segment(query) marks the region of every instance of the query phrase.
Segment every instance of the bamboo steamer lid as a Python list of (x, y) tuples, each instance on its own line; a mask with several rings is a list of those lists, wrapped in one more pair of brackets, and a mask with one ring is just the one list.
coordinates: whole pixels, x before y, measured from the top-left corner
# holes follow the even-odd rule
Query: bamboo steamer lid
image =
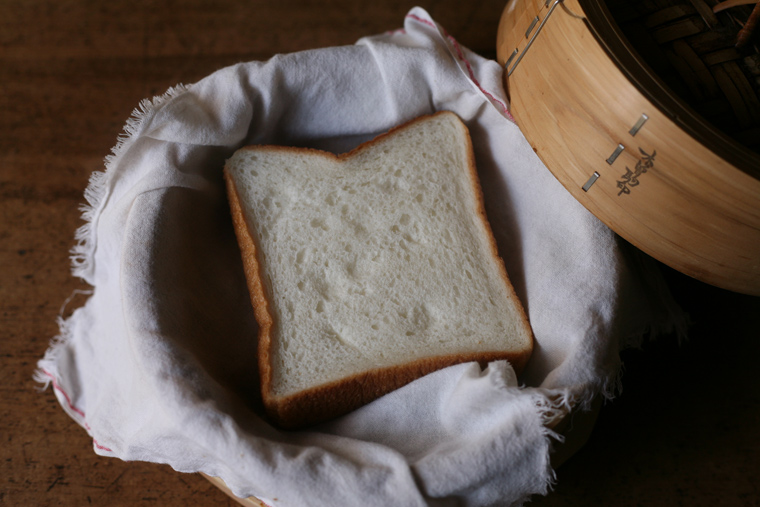
[[(687, 45), (706, 44), (717, 36), (726, 37), (724, 28), (715, 26), (701, 0), (684, 0), (688, 5), (674, 5), (675, 0), (638, 0), (648, 12), (641, 16), (645, 43), (635, 49), (602, 0), (509, 0), (502, 14), (497, 40), (497, 59), (504, 67), (512, 115), (542, 161), (573, 196), (620, 236), (655, 258), (681, 272), (712, 285), (747, 294), (760, 295), (760, 102), (757, 98), (760, 76), (735, 71), (751, 65), (757, 48), (708, 51), (705, 55)], [(662, 56), (645, 61), (640, 52), (652, 41)], [(686, 78), (684, 87), (662, 75), (669, 70)], [(703, 104), (685, 95), (696, 91)]]

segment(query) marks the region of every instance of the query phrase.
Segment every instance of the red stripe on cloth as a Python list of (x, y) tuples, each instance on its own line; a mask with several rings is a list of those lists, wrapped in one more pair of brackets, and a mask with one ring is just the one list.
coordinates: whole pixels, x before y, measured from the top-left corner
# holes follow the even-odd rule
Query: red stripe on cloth
[[(515, 121), (508, 108), (505, 104), (488, 91), (483, 88), (475, 76), (470, 62), (465, 56), (463, 51), (457, 40), (446, 32), (446, 30), (441, 28), (445, 37), (451, 42), (456, 52), (457, 58), (464, 63), (469, 75), (470, 80), (476, 85), (478, 89), (501, 108), (503, 113), (513, 122)], [(436, 29), (440, 29), (438, 26), (430, 21), (413, 14), (408, 14), (407, 17)]]
[[(51, 379), (54, 389), (61, 393), (70, 409), (82, 417), (85, 429), (90, 433), (91, 429), (84, 419), (86, 418), (85, 413), (73, 404), (68, 394), (57, 382), (55, 376), (43, 368), (42, 372)], [(99, 449), (109, 452), (113, 452), (111, 449), (100, 444), (93, 438), (94, 445)]]

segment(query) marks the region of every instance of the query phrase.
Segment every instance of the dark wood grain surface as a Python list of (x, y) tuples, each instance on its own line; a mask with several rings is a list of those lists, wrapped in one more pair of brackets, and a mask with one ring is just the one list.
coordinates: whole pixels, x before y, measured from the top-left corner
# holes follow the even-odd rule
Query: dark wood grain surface
[[(79, 295), (62, 308), (74, 290), (88, 288), (70, 276), (68, 255), (76, 228), (81, 224), (79, 208), (90, 173), (101, 168), (127, 117), (142, 98), (152, 97), (179, 83), (192, 83), (222, 67), (240, 61), (267, 59), (275, 53), (354, 43), (360, 37), (400, 27), (412, 3), (397, 0), (359, 1), (188, 1), (0, 0), (0, 437), (1, 441), (0, 504), (14, 506), (233, 505), (231, 500), (200, 476), (177, 473), (167, 466), (97, 457), (87, 434), (64, 414), (50, 389), (41, 393), (32, 378), (35, 365), (57, 332), (56, 318), (82, 302)], [(550, 496), (535, 500), (534, 505), (760, 505), (757, 477), (760, 471), (760, 384), (757, 365), (760, 355), (760, 300), (720, 291), (669, 272), (668, 277), (683, 305), (692, 311), (694, 322), (690, 339), (679, 347), (674, 337), (665, 337), (625, 356), (624, 394), (604, 407), (589, 443), (558, 470), (558, 484)], [(493, 56), (497, 24), (503, 0), (470, 1), (419, 1), (457, 40), (484, 55)]]

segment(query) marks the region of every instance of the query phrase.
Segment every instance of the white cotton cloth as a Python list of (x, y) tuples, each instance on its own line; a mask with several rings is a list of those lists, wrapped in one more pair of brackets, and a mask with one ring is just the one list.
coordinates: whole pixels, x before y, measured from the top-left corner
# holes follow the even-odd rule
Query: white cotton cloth
[[(657, 273), (571, 197), (542, 164), (509, 115), (500, 66), (461, 47), (419, 7), (408, 13), (402, 30), (362, 39), (354, 45), (279, 55), (266, 62), (243, 63), (223, 69), (190, 86), (180, 86), (140, 106), (106, 164), (106, 170), (95, 174), (87, 191), (86, 225), (79, 231), (73, 272), (94, 287), (90, 298), (61, 323), (61, 333), (39, 364), (38, 379), (51, 383), (63, 409), (93, 437), (95, 453), (106, 456), (168, 464), (180, 472), (200, 472), (221, 477), (237, 496), (257, 496), (273, 506), (368, 506), (519, 505), (534, 494), (545, 494), (554, 477), (549, 463), (553, 434), (544, 424), (559, 411), (614, 391), (621, 347), (646, 330), (669, 322), (666, 301), (646, 280), (657, 280)], [(519, 381), (507, 361), (493, 362), (484, 372), (474, 363), (457, 365), (428, 375), (340, 419), (304, 431), (280, 432), (260, 416), (256, 367), (256, 328), (223, 187), (222, 170), (225, 159), (243, 145), (261, 143), (306, 146), (341, 152), (406, 121), (442, 109), (457, 113), (470, 129), (489, 216), (506, 267), (529, 316), (536, 337), (535, 353)]]

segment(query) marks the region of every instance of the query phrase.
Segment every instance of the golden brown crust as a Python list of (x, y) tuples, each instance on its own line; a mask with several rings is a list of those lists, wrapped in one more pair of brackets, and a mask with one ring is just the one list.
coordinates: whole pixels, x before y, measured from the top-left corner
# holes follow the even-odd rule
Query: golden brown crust
[(480, 221), (487, 237), (492, 257), (495, 259), (503, 282), (507, 288), (509, 295), (516, 303), (525, 328), (529, 330), (530, 336), (530, 340), (529, 349), (525, 352), (528, 356), (532, 353), (533, 343), (534, 339), (530, 323), (524, 308), (520, 301), (508, 276), (503, 260), (499, 254), (496, 240), (486, 213), (484, 197), (477, 170), (472, 142), (469, 131), (464, 123), (460, 123), (465, 132), (467, 146), (469, 175)]
[[(247, 223), (233, 179), (225, 170), (225, 178), (234, 226), (239, 243), (254, 312), (259, 325), (259, 366), (261, 377), (262, 397), (268, 414), (274, 423), (284, 428), (296, 428), (325, 421), (349, 412), (422, 376), (445, 367), (465, 362), (476, 361), (483, 365), (494, 360), (507, 360), (519, 374), (532, 352), (532, 332), (530, 342), (524, 350), (516, 351), (481, 352), (424, 358), (402, 365), (375, 369), (309, 389), (290, 396), (277, 397), (271, 394), (272, 371), (269, 360), (273, 334), (276, 323), (270, 308), (270, 296), (262, 275), (262, 264), (255, 241), (252, 224)], [(472, 144), (466, 125), (459, 123), (465, 132), (468, 173), (476, 200), (479, 220), (488, 238), (491, 252), (498, 266), (501, 277), (510, 294), (519, 307), (525, 328), (531, 330), (527, 317), (517, 298), (497, 249), (496, 242), (486, 215), (482, 191), (477, 174)], [(437, 115), (454, 113), (443, 111), (433, 115), (423, 116), (388, 131), (346, 153), (338, 155), (319, 150), (271, 145), (254, 147), (259, 150), (307, 153), (311, 156), (322, 156), (335, 160), (344, 161), (378, 143), (383, 139)]]
[(457, 364), (475, 361), (483, 368), (491, 361), (507, 360), (517, 371), (521, 371), (528, 359), (529, 354), (498, 351), (496, 352), (483, 352), (424, 358), (402, 365), (371, 370), (306, 390), (291, 396), (279, 397), (271, 397), (266, 407), (267, 413), (271, 420), (280, 427), (286, 429), (294, 429), (326, 421), (350, 412), (429, 373)]
[(282, 152), (291, 154), (296, 153), (308, 154), (310, 156), (319, 156), (335, 160), (340, 160), (347, 154), (336, 155), (330, 152), (313, 148), (276, 145), (250, 145), (240, 148), (240, 151), (248, 150), (276, 152)]
[(261, 381), (261, 388), (265, 406), (267, 402), (267, 396), (270, 391), (271, 381), (271, 370), (269, 364), (271, 341), (271, 335), (274, 322), (262, 276), (262, 269), (253, 235), (247, 223), (233, 179), (225, 168), (224, 175), (234, 228), (241, 253), (245, 275), (256, 320), (259, 325), (258, 350), (258, 362)]

